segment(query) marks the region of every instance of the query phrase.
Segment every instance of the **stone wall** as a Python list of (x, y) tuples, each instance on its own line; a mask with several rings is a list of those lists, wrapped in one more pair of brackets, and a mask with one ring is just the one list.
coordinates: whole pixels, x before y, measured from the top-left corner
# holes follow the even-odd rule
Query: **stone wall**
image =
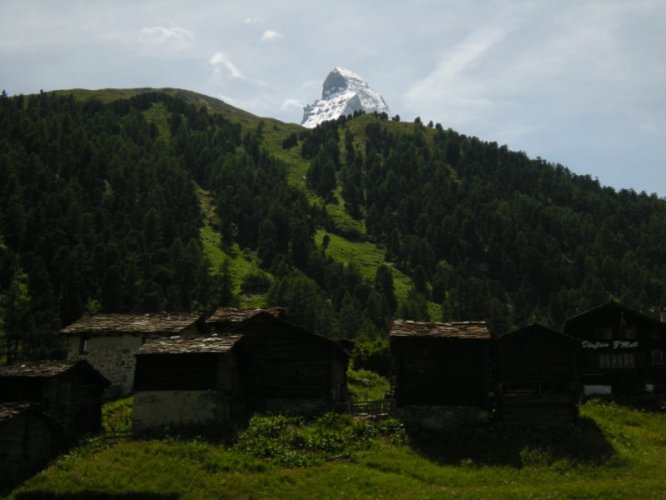
[(483, 424), (488, 422), (489, 416), (487, 410), (478, 407), (456, 406), (429, 406), (414, 405), (410, 406), (404, 406), (396, 409), (394, 416), (410, 427), (420, 427), (427, 430), (437, 431), (442, 430), (454, 430), (463, 426)]
[(315, 415), (323, 413), (334, 408), (330, 402), (324, 399), (316, 399), (310, 398), (306, 399), (288, 398), (267, 398), (265, 401), (265, 411), (269, 413), (277, 413), (289, 415)]
[(209, 390), (180, 390), (178, 391), (143, 391), (135, 393), (133, 401), (132, 426), (135, 432), (165, 428), (178, 428), (222, 424), (231, 420), (231, 406), (227, 400), (219, 391)]
[(137, 432), (170, 428), (214, 427), (217, 432), (223, 433), (226, 426), (235, 424), (242, 417), (244, 410), (237, 367), (237, 361), (232, 352), (225, 355), (220, 355), (217, 360), (217, 374), (214, 387), (198, 390), (139, 390), (134, 393), (132, 422), (133, 430)]
[(135, 353), (143, 342), (142, 337), (130, 335), (110, 335), (106, 336), (93, 336), (88, 339), (87, 353), (82, 353), (80, 336), (72, 336), (68, 338), (68, 359), (85, 359), (98, 371), (111, 382), (104, 394), (104, 399), (111, 399), (131, 394), (134, 380), (135, 360)]

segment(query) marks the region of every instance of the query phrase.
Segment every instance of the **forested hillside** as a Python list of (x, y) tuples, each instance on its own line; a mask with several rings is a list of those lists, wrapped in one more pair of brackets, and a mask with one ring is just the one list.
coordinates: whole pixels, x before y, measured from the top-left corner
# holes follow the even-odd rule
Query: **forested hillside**
[[(87, 311), (209, 311), (219, 305), (240, 302), (239, 292), (263, 296), (267, 305), (282, 304), (296, 322), (332, 337), (382, 337), (392, 317), (446, 320), (488, 319), (497, 332), (538, 320), (557, 328), (569, 314), (613, 297), (648, 311), (666, 303), (666, 202), (654, 196), (604, 188), (589, 177), (574, 175), (565, 168), (435, 126), (389, 120), (384, 116), (358, 116), (331, 122), (312, 130), (264, 121), (188, 94), (138, 90), (113, 96), (89, 93), (84, 97), (54, 93), (0, 98), (0, 335), (6, 358), (52, 356), (54, 332)], [(386, 261), (369, 270), (358, 258), (342, 263), (329, 243), (333, 241), (369, 245)], [(219, 269), (201, 241), (204, 226), (228, 261)], [(234, 274), (228, 268), (242, 259), (252, 270)], [(394, 279), (400, 275), (408, 287), (396, 298)], [(202, 212), (203, 195), (212, 202), (213, 218)]]
[[(386, 247), (386, 258), (413, 278), (417, 293), (441, 305), (443, 320), (489, 319), (497, 331), (538, 321), (557, 327), (572, 313), (613, 298), (649, 312), (666, 303), (666, 201), (655, 196), (604, 187), (588, 176), (573, 175), (568, 169), (489, 143), (416, 120), (414, 124), (402, 124), (375, 117), (362, 117), (319, 128), (302, 143), (303, 155), (314, 155), (307, 183), (322, 196), (332, 199), (333, 189), (341, 189), (349, 214), (365, 221), (368, 238)], [(338, 141), (341, 145), (340, 154), (331, 146)], [(336, 178), (327, 172), (337, 170)]]

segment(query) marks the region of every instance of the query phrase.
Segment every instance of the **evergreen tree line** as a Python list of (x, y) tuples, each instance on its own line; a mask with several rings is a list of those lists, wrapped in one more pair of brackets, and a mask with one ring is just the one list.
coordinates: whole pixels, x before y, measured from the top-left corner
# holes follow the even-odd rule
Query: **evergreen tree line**
[[(408, 300), (407, 315), (421, 319), (425, 299), (441, 304), (441, 320), (488, 320), (498, 333), (536, 321), (559, 328), (565, 319), (576, 312), (613, 298), (644, 310), (658, 310), (666, 301), (666, 202), (654, 195), (604, 187), (589, 176), (575, 175), (564, 167), (502, 147), (431, 124), (426, 127), (419, 121), (399, 126), (377, 119), (330, 122), (310, 133), (301, 143), (304, 158), (316, 151), (311, 167), (329, 164), (335, 167), (336, 182), (327, 182), (325, 188), (310, 182), (311, 189), (326, 199), (339, 184), (349, 214), (365, 222), (368, 238), (386, 247), (386, 259), (413, 278), (415, 287)], [(331, 152), (336, 141), (339, 145), (338, 162)]]
[[(219, 274), (213, 274), (199, 239), (202, 216), (196, 189), (208, 190), (215, 201), (223, 247), (229, 249), (235, 244), (256, 253), (266, 275), (248, 277), (243, 286), (267, 293), (268, 304), (286, 306), (291, 317), (305, 327), (333, 337), (352, 336), (360, 330), (371, 336), (387, 330), (391, 314), (385, 294), (393, 291), (363, 279), (358, 269), (338, 264), (314, 247), (313, 234), (325, 215), (310, 205), (303, 191), (287, 186), (286, 166), (271, 156), (263, 146), (264, 122), (248, 130), (220, 115), (161, 92), (149, 92), (107, 103), (95, 98), (85, 101), (53, 93), (8, 98), (4, 93), (0, 99), (0, 334), (5, 360), (50, 356), (55, 332), (87, 312), (146, 312), (175, 311), (210, 312), (217, 306), (235, 303), (228, 262)], [(147, 119), (148, 111), (164, 110), (163, 125)]]
[[(397, 313), (391, 271), (383, 265), (372, 280), (364, 279), (359, 269), (337, 263), (314, 245), (315, 228), (326, 225), (327, 217), (318, 207), (311, 204), (303, 191), (287, 185), (287, 166), (274, 158), (264, 146), (265, 122), (259, 122), (255, 129), (242, 131), (233, 142), (219, 140), (230, 133), (223, 128), (229, 125), (218, 115), (207, 114), (208, 125), (194, 129), (182, 121), (172, 128), (174, 152), (185, 159), (185, 165), (199, 185), (211, 192), (216, 204), (223, 244), (228, 249), (236, 242), (243, 248), (255, 251), (261, 266), (273, 279), (269, 286), (258, 291), (266, 291), (266, 304), (285, 307), (291, 320), (308, 329), (333, 338), (378, 337), (386, 334), (392, 317)], [(340, 165), (336, 134), (324, 146), (336, 169)], [(292, 137), (282, 147), (293, 147), (299, 140)], [(303, 153), (317, 159), (318, 144), (312, 153), (307, 153), (307, 144)], [(337, 133), (336, 128), (326, 125), (323, 129), (330, 129)], [(250, 275), (247, 280), (256, 280), (258, 276)]]
[[(143, 112), (158, 101), (169, 109), (171, 131), (176, 142), (183, 122), (193, 130), (208, 126), (210, 117), (185, 102), (162, 94), (143, 94), (131, 99), (104, 103), (96, 98), (83, 102), (51, 93), (11, 98), (0, 96), (0, 338), (6, 358), (47, 356), (54, 332), (86, 312), (141, 312), (201, 310), (215, 306), (214, 288), (199, 240), (201, 213), (193, 179), (198, 173), (188, 162), (187, 152), (177, 155), (169, 141), (162, 140), (155, 124), (147, 121)], [(224, 129), (221, 143), (232, 150), (240, 141), (239, 129), (220, 119), (218, 129)]]
[(197, 189), (202, 188), (213, 196), (224, 248), (240, 247), (257, 258), (263, 273), (247, 276), (241, 288), (266, 293), (266, 305), (283, 305), (295, 323), (330, 337), (385, 338), (392, 318), (429, 319), (427, 300), (441, 305), (441, 320), (489, 320), (497, 333), (538, 320), (556, 328), (570, 314), (613, 297), (644, 310), (666, 304), (666, 202), (654, 196), (602, 187), (590, 177), (574, 175), (565, 168), (432, 125), (396, 123), (385, 116), (349, 116), (285, 138), (283, 148), (297, 147), (310, 164), (305, 184), (321, 198), (334, 203), (339, 192), (351, 217), (364, 222), (367, 232), (345, 236), (370, 239), (386, 249), (386, 259), (413, 279), (414, 287), (400, 303), (396, 300), (390, 266), (380, 266), (371, 280), (355, 264), (343, 265), (328, 256), (326, 238), (319, 248), (313, 241), (316, 227), (340, 232), (319, 203), (312, 204), (304, 192), (287, 184), (287, 167), (265, 149), (265, 122), (247, 127), (179, 97), (148, 91), (132, 98), (106, 102), (45, 93), (24, 97), (0, 96), (0, 336), (6, 358), (46, 356), (54, 332), (87, 312), (210, 311), (220, 305), (235, 303), (228, 264), (216, 275), (204, 255), (199, 237), (202, 217)]

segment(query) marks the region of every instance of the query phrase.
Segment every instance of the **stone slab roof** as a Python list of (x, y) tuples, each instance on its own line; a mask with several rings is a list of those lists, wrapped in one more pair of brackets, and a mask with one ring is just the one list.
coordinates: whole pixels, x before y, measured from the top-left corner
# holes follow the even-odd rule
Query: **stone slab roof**
[(176, 335), (195, 324), (201, 318), (191, 314), (176, 314), (158, 313), (156, 314), (87, 314), (65, 328), (60, 332), (66, 335), (107, 335), (122, 334), (145, 335)]
[(76, 359), (67, 361), (39, 361), (19, 363), (4, 366), (0, 366), (0, 377), (46, 379), (53, 377), (62, 375), (72, 370), (76, 370), (77, 378), (82, 377), (101, 386), (107, 386), (110, 382), (85, 360)]
[(440, 338), (463, 339), (488, 340), (491, 338), (491, 334), (486, 323), (482, 321), (474, 322), (449, 322), (445, 323), (431, 322), (419, 322), (399, 319), (393, 321), (390, 337), (423, 337)]
[(636, 309), (630, 307), (618, 302), (611, 300), (611, 301), (598, 305), (569, 318), (566, 321), (564, 327), (566, 333), (573, 325), (588, 318), (599, 314), (615, 312), (619, 312), (629, 317), (637, 318), (657, 328), (666, 330), (666, 324), (658, 319), (648, 315)]
[(206, 337), (186, 338), (174, 337), (166, 339), (155, 339), (147, 342), (137, 351), (137, 355), (164, 354), (214, 353), (227, 353), (242, 337), (242, 335), (229, 335), (221, 336), (213, 335)]
[(264, 309), (241, 309), (233, 307), (225, 307), (227, 306), (218, 308), (206, 321), (206, 324), (211, 325), (219, 324), (232, 325), (240, 323), (259, 314), (259, 313), (266, 312), (276, 317), (283, 317), (285, 312), (284, 308), (276, 307)]
[(76, 359), (71, 361), (45, 361), (20, 363), (4, 366), (0, 366), (0, 377), (6, 376), (17, 377), (28, 377), (47, 378), (65, 373), (74, 367), (78, 362)]
[(25, 412), (30, 412), (40, 414), (45, 419), (52, 422), (51, 418), (44, 415), (42, 406), (37, 403), (33, 402), (6, 402), (4, 403), (0, 403), (0, 422), (11, 419)]
[(533, 323), (531, 325), (505, 333), (493, 339), (493, 342), (500, 343), (515, 336), (544, 334), (560, 338), (575, 344), (580, 344), (581, 340), (577, 338), (550, 328), (538, 323)]

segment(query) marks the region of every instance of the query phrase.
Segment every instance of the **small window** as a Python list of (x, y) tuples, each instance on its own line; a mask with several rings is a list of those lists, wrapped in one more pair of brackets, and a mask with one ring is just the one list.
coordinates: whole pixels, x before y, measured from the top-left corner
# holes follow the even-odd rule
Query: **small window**
[(664, 365), (664, 351), (662, 350), (652, 350), (651, 353), (651, 364), (654, 365)]
[(636, 339), (637, 337), (637, 328), (634, 326), (626, 326), (624, 330), (625, 338), (628, 339)]
[(608, 353), (600, 353), (599, 356), (599, 368), (601, 368), (606, 369), (611, 367), (611, 355)]
[(620, 369), (635, 368), (635, 357), (634, 353), (600, 353), (598, 358), (599, 362), (599, 368), (604, 369)]
[(602, 339), (607, 340), (612, 338), (612, 328), (610, 327), (600, 327), (595, 330), (595, 337), (598, 339)]
[(612, 368), (618, 369), (623, 367), (623, 356), (621, 355), (620, 355), (615, 354), (611, 355), (611, 362)]
[(621, 355), (622, 357), (622, 368), (635, 368), (635, 355), (632, 353), (625, 353)]
[(82, 354), (87, 354), (89, 351), (89, 337), (81, 337), (80, 342), (80, 346), (79, 353)]

